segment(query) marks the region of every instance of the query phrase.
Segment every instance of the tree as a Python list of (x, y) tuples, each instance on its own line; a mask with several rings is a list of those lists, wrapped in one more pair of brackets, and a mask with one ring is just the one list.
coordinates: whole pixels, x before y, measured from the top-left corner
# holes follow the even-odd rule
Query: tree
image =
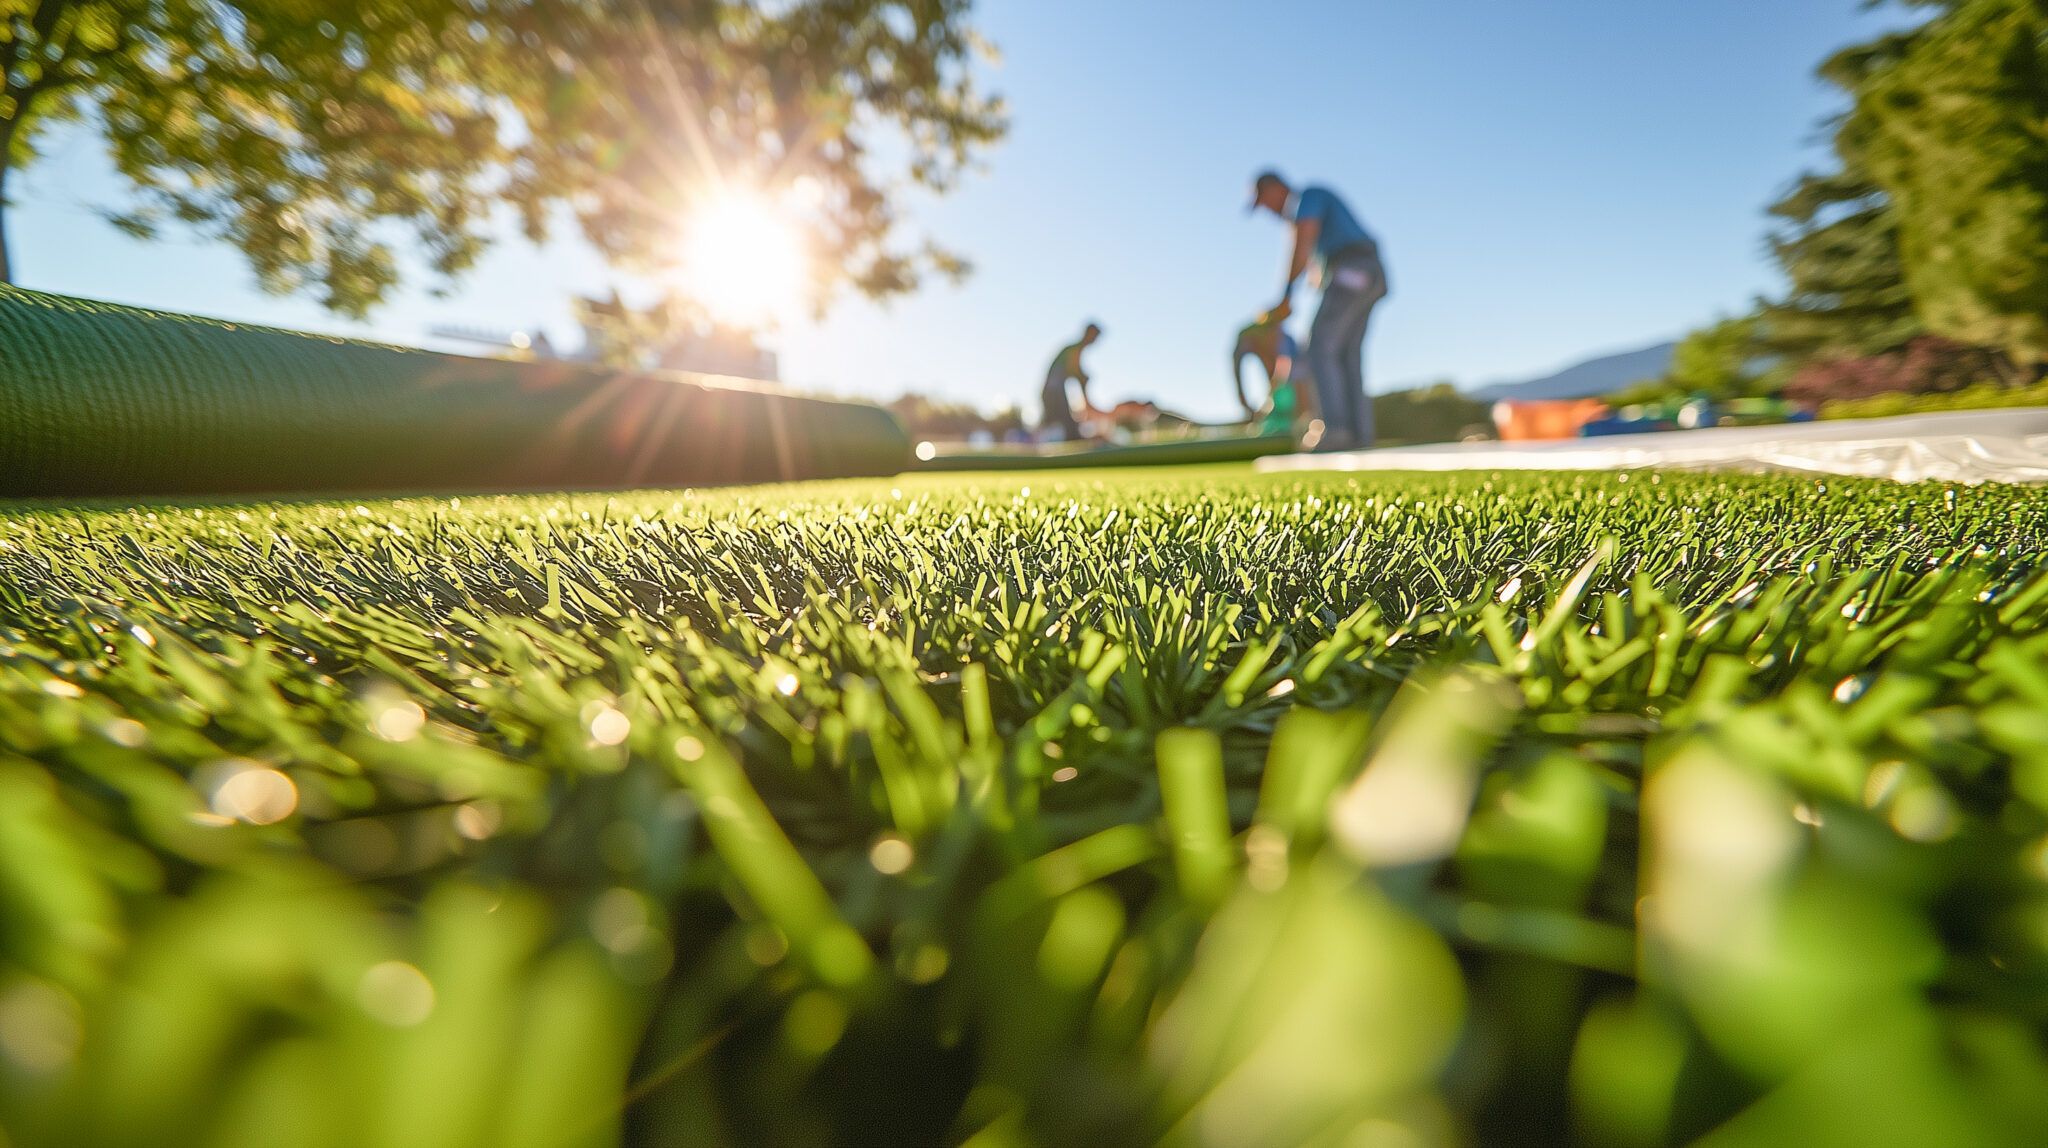
[(689, 300), (670, 293), (644, 309), (627, 303), (614, 291), (609, 298), (571, 297), (572, 310), (586, 337), (582, 355), (593, 361), (624, 369), (645, 369), (656, 365), (662, 352), (684, 338), (698, 333), (710, 323), (707, 316)]
[(1449, 381), (1440, 381), (1426, 386), (1372, 395), (1378, 441), (1384, 443), (1431, 443), (1492, 436), (1491, 402), (1469, 398)]
[(1765, 377), (1757, 340), (1758, 321), (1753, 315), (1721, 320), (1687, 334), (1675, 347), (1671, 366), (1662, 380), (1668, 390), (1677, 394), (1706, 396), (1711, 399), (1723, 400), (1757, 394)]
[(813, 300), (822, 303), (841, 280), (874, 297), (910, 291), (926, 269), (957, 276), (967, 270), (964, 260), (931, 244), (909, 252), (888, 246), (897, 211), (873, 170), (873, 134), (893, 125), (907, 145), (906, 171), (914, 182), (942, 191), (951, 187), (978, 147), (997, 140), (1005, 128), (1000, 101), (980, 97), (964, 64), (984, 47), (965, 22), (970, 0), (811, 0), (807, 3), (707, 3), (689, 0), (538, 0), (514, 25), (520, 41), (547, 44), (553, 71), (528, 88), (520, 112), (533, 137), (513, 161), (515, 196), (521, 203), (572, 202), (586, 233), (605, 254), (631, 265), (657, 264), (676, 245), (678, 221), (705, 198), (735, 188), (774, 199), (803, 225), (810, 246)]
[(1024, 432), (1026, 425), (1022, 413), (1014, 403), (989, 414), (970, 404), (931, 397), (915, 392), (908, 392), (884, 404), (914, 440), (968, 440), (975, 432), (985, 432), (994, 440), (1001, 441), (1010, 435)]
[(601, 252), (632, 267), (661, 266), (683, 210), (715, 189), (737, 185), (801, 204), (798, 221), (810, 237), (820, 306), (842, 281), (874, 296), (912, 290), (924, 269), (958, 272), (964, 264), (936, 247), (907, 251), (891, 245), (898, 222), (872, 142), (885, 131), (903, 135), (909, 179), (942, 190), (1004, 127), (1000, 103), (977, 94), (967, 65), (980, 45), (967, 25), (969, 0), (372, 0), (349, 4), (278, 0), (0, 0), (0, 178), (34, 160), (37, 135), (63, 119), (93, 119), (139, 200), (115, 222), (145, 237), (173, 220), (236, 244), (268, 291), (318, 288), (324, 305), (358, 317), (383, 300), (398, 280), (393, 228), (410, 229), (441, 278), (466, 271), (486, 247), (492, 213), (510, 206), (530, 239), (546, 239), (551, 214), (566, 205)]
[(1834, 174), (1803, 176), (1793, 190), (1768, 210), (1784, 224), (1769, 237), (1771, 252), (1790, 283), (1784, 298), (1759, 305), (1757, 335), (1760, 347), (1789, 361), (1867, 356), (1898, 349), (1922, 331), (1901, 264), (1896, 221), (1883, 191), (1863, 174), (1846, 168)]
[(1840, 127), (1838, 150), (1858, 158), (1887, 198), (1896, 223), (1901, 264), (1919, 319), (1929, 332), (1958, 342), (2000, 348), (2017, 364), (2048, 365), (2048, 120), (2048, 61), (2042, 58), (2048, 18), (2040, 0), (1964, 0), (1904, 36), (1891, 37), (1856, 62), (1854, 109)]
[(54, 121), (92, 117), (106, 136), (115, 164), (141, 194), (139, 208), (116, 219), (129, 231), (149, 236), (166, 217), (196, 226), (243, 249), (264, 288), (279, 293), (317, 285), (327, 306), (358, 317), (396, 282), (395, 258), (380, 228), (393, 222), (411, 225), (436, 272), (450, 276), (468, 268), (483, 248), (482, 230), (505, 157), (499, 120), (480, 81), (490, 74), (482, 53), (463, 52), (472, 35), (470, 9), (449, 0), (312, 5), (285, 0), (0, 0), (7, 98), (0, 102), (0, 138), (8, 142), (0, 175), (33, 159), (35, 137)]
[[(1905, 275), (1899, 246), (1897, 217), (1887, 193), (1870, 174), (1856, 140), (1844, 131), (1845, 113), (1830, 121), (1837, 169), (1830, 173), (1807, 173), (1768, 210), (1780, 223), (1767, 239), (1772, 254), (1790, 283), (1783, 300), (1759, 302), (1758, 344), (1792, 366), (1810, 360), (1861, 357), (1897, 350), (1923, 331)], [(1873, 72), (1897, 59), (1912, 44), (1913, 32), (1889, 34), (1835, 53), (1817, 68), (1820, 77), (1854, 99)]]
[(1775, 388), (1779, 375), (1759, 339), (1760, 321), (1755, 314), (1720, 320), (1687, 333), (1674, 348), (1671, 364), (1660, 376), (1641, 380), (1606, 396), (1606, 402), (1616, 406), (1683, 400), (1697, 395), (1718, 401), (1766, 393)]
[(2048, 26), (2041, 0), (1903, 0), (1936, 13), (1923, 24), (1838, 51), (1820, 66), (1819, 75), (1851, 97), (1852, 107), (1832, 122), (1836, 171), (1805, 174), (1769, 211), (1780, 222), (1769, 238), (1770, 250), (1790, 283), (1781, 300), (1760, 300), (1751, 317), (1705, 328), (1686, 337), (1672, 373), (1625, 392), (1631, 397), (1687, 391), (1743, 393), (1785, 386), (1808, 398), (1891, 389), (1942, 389), (1988, 376), (2021, 382), (2048, 357), (2048, 93), (2048, 71), (2040, 54)]

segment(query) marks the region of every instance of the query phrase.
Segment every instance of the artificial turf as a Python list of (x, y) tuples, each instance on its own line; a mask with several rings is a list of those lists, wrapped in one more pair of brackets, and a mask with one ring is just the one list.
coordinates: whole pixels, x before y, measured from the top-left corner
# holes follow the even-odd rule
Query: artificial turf
[(2031, 490), (1697, 474), (1253, 475), (1239, 467), (889, 480), (581, 496), (10, 508), (0, 528), (0, 1124), (26, 1144), (1313, 1143), (2012, 1143), (2048, 1136), (2048, 668), (2048, 499)]

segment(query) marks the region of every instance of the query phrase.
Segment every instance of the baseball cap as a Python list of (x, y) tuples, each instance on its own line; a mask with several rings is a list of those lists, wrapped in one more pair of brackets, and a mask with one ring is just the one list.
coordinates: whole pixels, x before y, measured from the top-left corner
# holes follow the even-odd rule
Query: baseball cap
[(1244, 209), (1248, 215), (1258, 207), (1258, 193), (1260, 186), (1269, 181), (1285, 183), (1284, 177), (1275, 169), (1268, 168), (1257, 173), (1252, 182), (1252, 191), (1251, 196)]

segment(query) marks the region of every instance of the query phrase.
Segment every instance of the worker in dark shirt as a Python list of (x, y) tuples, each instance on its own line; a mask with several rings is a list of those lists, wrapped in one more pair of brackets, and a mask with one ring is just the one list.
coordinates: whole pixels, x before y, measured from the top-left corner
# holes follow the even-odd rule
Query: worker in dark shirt
[(1091, 322), (1085, 328), (1078, 342), (1066, 346), (1057, 355), (1048, 371), (1042, 394), (1041, 440), (1046, 441), (1074, 440), (1080, 438), (1080, 428), (1068, 399), (1067, 384), (1070, 379), (1079, 384), (1083, 410), (1091, 408), (1087, 387), (1090, 380), (1081, 363), (1081, 353), (1098, 339), (1102, 332), (1098, 324)]
[(1330, 189), (1312, 185), (1296, 191), (1275, 171), (1267, 171), (1256, 176), (1251, 209), (1264, 208), (1292, 225), (1293, 245), (1282, 299), (1271, 311), (1284, 317), (1291, 309), (1293, 286), (1312, 265), (1323, 294), (1311, 326), (1305, 355), (1321, 401), (1323, 430), (1317, 442), (1305, 444), (1320, 451), (1370, 448), (1374, 439), (1373, 412), (1364, 384), (1362, 347), (1373, 306), (1389, 292), (1376, 241), (1358, 222), (1346, 205)]

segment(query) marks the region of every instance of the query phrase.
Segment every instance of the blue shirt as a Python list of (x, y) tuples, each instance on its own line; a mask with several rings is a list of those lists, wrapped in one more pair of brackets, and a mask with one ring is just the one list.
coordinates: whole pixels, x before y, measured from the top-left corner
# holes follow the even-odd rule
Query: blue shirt
[(1302, 188), (1290, 205), (1289, 219), (1297, 223), (1313, 220), (1321, 222), (1315, 249), (1316, 258), (1325, 262), (1338, 251), (1358, 243), (1372, 242), (1372, 238), (1337, 195), (1325, 187), (1314, 185)]

